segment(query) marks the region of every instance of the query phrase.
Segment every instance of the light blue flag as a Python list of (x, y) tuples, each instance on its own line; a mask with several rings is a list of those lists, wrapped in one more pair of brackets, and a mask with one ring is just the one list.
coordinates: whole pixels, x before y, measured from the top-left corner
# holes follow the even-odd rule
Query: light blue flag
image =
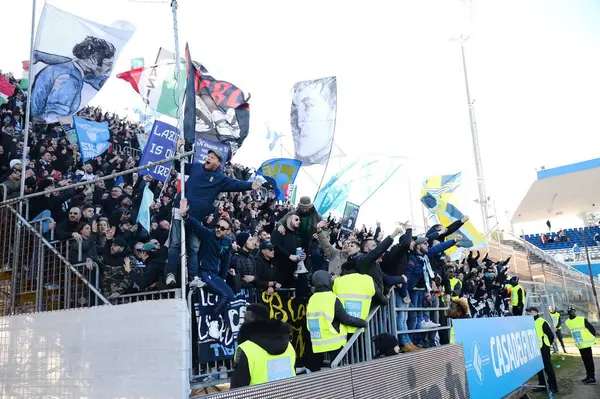
[(285, 196), (288, 184), (293, 184), (302, 164), (302, 161), (285, 158), (276, 158), (264, 162), (256, 172), (256, 174), (265, 177), (265, 179), (274, 185), (274, 192), (279, 200), (285, 201)]
[(73, 121), (82, 157), (82, 162), (84, 163), (103, 154), (110, 146), (109, 140), (110, 138), (110, 134), (108, 126), (108, 122), (97, 122), (91, 121), (75, 116), (74, 115)]
[(150, 207), (154, 201), (154, 195), (147, 184), (144, 189), (142, 199), (139, 210), (137, 218), (137, 223), (139, 223), (145, 228), (148, 233), (150, 233)]
[(278, 141), (281, 136), (276, 132), (272, 132), (269, 128), (267, 128), (267, 132), (266, 139), (269, 140), (270, 140), (269, 147), (269, 151), (273, 151), (274, 148)]
[(368, 155), (359, 159), (355, 160), (332, 177), (318, 193), (314, 201), (314, 206), (320, 214), (335, 211), (343, 213), (346, 201), (361, 205), (373, 195), (400, 167), (405, 159), (402, 157), (384, 157), (373, 155)]

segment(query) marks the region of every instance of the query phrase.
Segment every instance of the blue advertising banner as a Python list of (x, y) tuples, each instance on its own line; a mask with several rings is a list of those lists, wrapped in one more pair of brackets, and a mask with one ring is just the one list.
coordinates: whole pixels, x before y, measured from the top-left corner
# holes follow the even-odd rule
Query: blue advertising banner
[(513, 317), (465, 319), (454, 320), (455, 339), (457, 343), (462, 343), (464, 352), (470, 396), (474, 399), (483, 398), (489, 399), (502, 398), (522, 385), (544, 367), (533, 317), (529, 316)]
[[(180, 134), (178, 129), (161, 121), (155, 120), (153, 127), (140, 161), (140, 167), (151, 162), (156, 162), (174, 156), (176, 151), (176, 145)], [(171, 165), (167, 163), (168, 164), (158, 165), (150, 169), (144, 169), (139, 171), (139, 175), (150, 175), (155, 179), (166, 182), (169, 176)]]
[(203, 138), (197, 135), (195, 141), (195, 145), (194, 162), (199, 163), (203, 162), (206, 158), (210, 150), (216, 151), (220, 153), (223, 157), (221, 165), (221, 170), (223, 170), (226, 163), (228, 162), (230, 153), (230, 146), (226, 143), (222, 143), (209, 140)]
[(302, 161), (285, 158), (277, 158), (265, 161), (257, 170), (256, 174), (264, 177), (274, 185), (274, 191), (278, 200), (286, 201), (287, 185), (293, 184), (302, 164)]
[(90, 121), (76, 116), (72, 118), (82, 156), (82, 162), (84, 163), (103, 154), (110, 146), (109, 140), (110, 138), (110, 133), (108, 127), (108, 122), (98, 122)]

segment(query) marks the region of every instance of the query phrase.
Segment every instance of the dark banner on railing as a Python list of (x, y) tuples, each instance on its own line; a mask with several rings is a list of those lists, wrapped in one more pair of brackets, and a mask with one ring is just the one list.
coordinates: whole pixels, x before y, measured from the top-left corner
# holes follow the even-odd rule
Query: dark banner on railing
[(265, 292), (258, 292), (245, 290), (235, 295), (227, 310), (227, 321), (219, 316), (219, 338), (210, 337), (209, 327), (214, 307), (218, 300), (218, 296), (212, 293), (207, 288), (200, 288), (195, 297), (195, 307), (198, 325), (198, 354), (200, 363), (208, 363), (233, 358), (237, 347), (237, 337), (241, 326), (244, 320), (244, 314), (249, 303), (264, 303), (270, 310), (270, 317), (287, 323), (291, 326), (293, 331), (292, 344), (296, 351), (298, 360), (312, 353), (310, 339), (306, 325), (306, 301), (296, 298), (291, 290), (282, 290), (269, 295)]
[(245, 312), (248, 305), (247, 294), (243, 292), (235, 295), (233, 300), (229, 304), (226, 321), (221, 315), (219, 318), (219, 338), (214, 338), (209, 335), (209, 328), (211, 317), (214, 307), (218, 300), (218, 296), (204, 288), (200, 288), (196, 298), (195, 308), (198, 321), (198, 343), (199, 359), (201, 363), (213, 362), (219, 360), (224, 360), (233, 358), (237, 345), (237, 336), (244, 319)]
[(292, 344), (296, 352), (297, 359), (302, 359), (312, 353), (310, 337), (306, 324), (306, 311), (307, 301), (297, 298), (293, 295), (293, 291), (278, 291), (269, 296), (266, 291), (261, 293), (260, 301), (268, 306), (270, 310), (270, 318), (280, 320), (287, 323), (291, 326), (293, 331)]

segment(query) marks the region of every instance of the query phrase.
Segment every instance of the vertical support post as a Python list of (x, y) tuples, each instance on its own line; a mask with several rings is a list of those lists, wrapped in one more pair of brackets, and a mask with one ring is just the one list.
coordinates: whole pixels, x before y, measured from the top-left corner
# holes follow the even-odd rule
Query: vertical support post
[[(600, 319), (600, 306), (598, 302), (598, 298), (593, 275), (588, 247), (587, 244), (586, 229), (589, 227), (584, 227), (582, 236), (583, 238), (584, 245), (589, 274), (592, 292), (594, 299), (594, 303), (596, 307), (596, 311)], [(587, 288), (586, 293), (587, 295)]]
[[(178, 125), (182, 126), (180, 133), (180, 137), (184, 138), (183, 123), (183, 85), (181, 79), (181, 60), (179, 46), (177, 10), (178, 7), (177, 0), (172, 0), (171, 4), (173, 20), (173, 25), (175, 48), (175, 71), (177, 78), (178, 112)], [(183, 219), (180, 220), (181, 226), (181, 253), (180, 257), (181, 271), (180, 277), (182, 294), (185, 292), (186, 282), (187, 250), (185, 228), (185, 223)], [(181, 188), (181, 198), (185, 198), (185, 158), (181, 157), (180, 162)]]
[[(32, 74), (34, 45), (35, 26), (36, 4), (36, 0), (32, 0), (31, 32), (30, 37), (29, 73), (28, 88), (25, 115), (25, 121), (23, 129), (24, 131), (24, 136), (23, 140), (24, 144), (23, 148), (22, 169), (20, 184), (20, 197), (24, 197), (26, 174), (26, 170), (28, 151), (29, 127), (31, 108), (31, 102), (32, 98), (31, 91), (33, 80)], [(23, 216), (23, 211), (22, 209), (23, 205), (20, 201), (19, 208), (19, 213)]]

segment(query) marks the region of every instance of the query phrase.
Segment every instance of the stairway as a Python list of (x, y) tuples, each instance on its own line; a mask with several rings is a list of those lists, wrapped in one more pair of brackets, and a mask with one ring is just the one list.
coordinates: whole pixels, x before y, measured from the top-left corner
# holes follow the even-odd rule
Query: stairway
[(539, 256), (526, 250), (525, 246), (518, 242), (510, 240), (503, 240), (502, 245), (510, 246), (511, 247), (516, 251), (522, 252), (523, 253), (527, 253), (529, 260), (531, 264), (541, 264), (543, 263), (543, 259)]

